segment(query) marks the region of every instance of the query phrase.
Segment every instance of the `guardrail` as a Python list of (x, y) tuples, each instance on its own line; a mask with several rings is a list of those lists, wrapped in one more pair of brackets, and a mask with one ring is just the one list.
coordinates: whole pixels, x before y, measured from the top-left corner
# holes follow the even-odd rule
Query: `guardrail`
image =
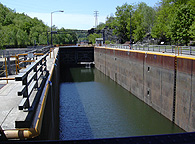
[[(12, 50), (8, 50), (6, 54), (5, 53), (1, 56), (5, 56), (2, 60), (0, 65), (0, 77), (6, 76), (7, 77), (9, 75), (14, 75), (19, 73), (17, 72), (21, 69), (26, 68), (26, 66), (30, 64), (36, 60), (37, 60), (37, 58), (43, 55), (49, 51), (51, 52), (50, 49), (51, 46), (47, 46), (47, 47), (40, 48), (38, 49), (34, 49), (25, 53), (16, 54), (12, 53), (9, 52)], [(18, 50), (20, 52), (24, 52), (22, 49), (22, 51)], [(2, 77), (0, 80), (4, 80)], [(6, 50), (1, 50), (1, 52), (4, 51)], [(4, 59), (5, 57), (5, 61)]]
[(51, 49), (51, 46), (47, 46), (40, 48), (41, 47), (35, 48), (18, 48), (10, 49), (0, 50), (0, 57), (4, 57), (13, 56), (20, 54), (27, 53), (32, 53), (36, 52), (39, 53), (44, 51), (45, 52), (49, 50), (50, 47)]
[(23, 97), (18, 107), (20, 109), (18, 110), (28, 111), (32, 110), (31, 108), (30, 102), (29, 100), (32, 93), (35, 88), (37, 91), (41, 90), (41, 84), (38, 82), (41, 81), (47, 78), (48, 74), (47, 68), (46, 65), (46, 58), (48, 54), (46, 54), (40, 58), (33, 63), (25, 69), (24, 69), (22, 73), (20, 73), (15, 77), (15, 81), (21, 81), (22, 83), (21, 91), (20, 89), (18, 92), (18, 96), (23, 96)]
[(130, 45), (115, 44), (111, 44), (109, 45), (105, 45), (105, 47), (115, 48), (122, 49), (140, 50), (146, 51), (150, 51), (166, 53), (174, 53), (178, 55), (184, 54), (189, 55), (195, 55), (195, 47), (193, 46), (183, 46), (167, 45), (139, 45), (135, 44), (130, 46)]

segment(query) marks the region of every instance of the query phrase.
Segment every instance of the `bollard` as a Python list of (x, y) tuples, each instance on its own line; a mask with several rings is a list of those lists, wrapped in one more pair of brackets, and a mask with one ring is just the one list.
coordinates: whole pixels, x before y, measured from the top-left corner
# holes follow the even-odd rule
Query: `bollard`
[(50, 59), (51, 57), (51, 49), (53, 48), (50, 48)]
[(18, 74), (17, 67), (17, 57), (15, 53), (15, 59), (16, 71), (16, 76)]

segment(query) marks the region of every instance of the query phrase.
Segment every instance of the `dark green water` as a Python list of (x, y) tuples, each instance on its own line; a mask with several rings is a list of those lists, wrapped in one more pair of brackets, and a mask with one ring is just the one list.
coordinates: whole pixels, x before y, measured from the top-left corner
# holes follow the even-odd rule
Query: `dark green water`
[(180, 133), (184, 131), (175, 125), (170, 121), (147, 105), (131, 94), (123, 88), (99, 71), (95, 69), (75, 68), (71, 68), (70, 71), (66, 71), (67, 78), (65, 82), (61, 83), (60, 88), (60, 140), (71, 140), (86, 139), (101, 138), (124, 137), (146, 135), (166, 134), (173, 133)]

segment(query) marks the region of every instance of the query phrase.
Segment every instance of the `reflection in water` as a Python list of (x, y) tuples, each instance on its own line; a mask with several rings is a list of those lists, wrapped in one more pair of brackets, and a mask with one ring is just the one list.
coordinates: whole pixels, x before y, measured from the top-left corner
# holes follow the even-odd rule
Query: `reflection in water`
[(123, 137), (145, 135), (161, 134), (183, 132), (185, 132), (175, 125), (170, 121), (147, 105), (131, 94), (109, 78), (97, 70), (95, 69), (71, 68), (70, 71), (73, 81), (63, 82), (60, 86), (60, 140), (85, 139), (100, 138)]

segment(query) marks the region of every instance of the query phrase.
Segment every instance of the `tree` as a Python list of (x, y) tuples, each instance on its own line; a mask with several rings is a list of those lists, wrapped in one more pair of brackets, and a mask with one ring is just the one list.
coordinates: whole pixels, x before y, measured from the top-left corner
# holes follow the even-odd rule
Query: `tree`
[(95, 39), (97, 38), (101, 38), (101, 34), (99, 34), (93, 33), (95, 34), (90, 34), (88, 37), (89, 42), (93, 44), (95, 44)]
[(97, 26), (96, 30), (100, 30), (100, 32), (103, 28), (104, 30), (105, 24), (104, 23), (101, 23)]
[(190, 27), (190, 31), (189, 32), (191, 37), (195, 42), (195, 20), (192, 25)]
[(162, 0), (159, 4), (161, 5), (157, 8), (156, 9), (156, 15), (154, 19), (155, 19), (154, 24), (152, 28), (151, 33), (152, 37), (155, 38), (159, 39), (159, 41), (161, 41), (165, 42), (170, 38), (169, 27), (170, 23), (174, 13), (175, 8), (174, 3), (171, 3), (170, 0)]
[(123, 43), (129, 40), (130, 36), (130, 33), (128, 27), (128, 23), (130, 23), (129, 19), (127, 18), (130, 17), (130, 11), (133, 11), (133, 6), (126, 3), (127, 4), (122, 5), (121, 7), (117, 6), (115, 16), (116, 14), (116, 17), (114, 21), (114, 28), (115, 26), (114, 31), (114, 33), (119, 39), (121, 43)]
[(20, 29), (19, 28), (16, 35), (17, 43), (17, 44), (21, 46), (24, 46), (28, 45), (28, 40), (29, 42), (28, 37), (28, 36), (26, 32)]
[[(37, 19), (38, 18), (33, 18), (33, 19), (23, 13), (17, 13), (12, 10), (1, 4), (0, 5), (0, 45), (1, 49), (3, 46), (11, 45), (14, 47), (21, 47), (28, 45), (32, 45), (34, 44), (34, 40), (36, 40), (37, 44), (47, 44), (47, 37), (46, 33), (48, 28), (42, 21)], [(42, 34), (45, 33), (45, 35)]]
[(115, 21), (116, 21), (114, 16), (112, 14), (109, 16), (107, 16), (106, 21), (106, 26), (110, 29), (114, 29), (115, 27)]
[[(133, 15), (133, 18), (132, 18), (134, 22), (134, 29), (133, 34), (135, 42), (136, 41), (143, 41), (143, 39), (146, 35), (146, 34), (150, 33), (154, 22), (155, 12), (155, 10), (151, 7), (147, 6), (147, 4), (143, 2), (137, 5), (139, 6), (136, 6), (136, 9)], [(128, 28), (130, 27), (129, 25)]]
[(192, 6), (188, 4), (182, 4), (177, 10), (174, 16), (174, 18), (170, 26), (171, 36), (174, 41), (175, 39), (175, 42), (183, 43), (183, 42), (187, 45), (189, 41), (191, 38), (190, 30), (193, 23), (195, 19), (195, 12)]

